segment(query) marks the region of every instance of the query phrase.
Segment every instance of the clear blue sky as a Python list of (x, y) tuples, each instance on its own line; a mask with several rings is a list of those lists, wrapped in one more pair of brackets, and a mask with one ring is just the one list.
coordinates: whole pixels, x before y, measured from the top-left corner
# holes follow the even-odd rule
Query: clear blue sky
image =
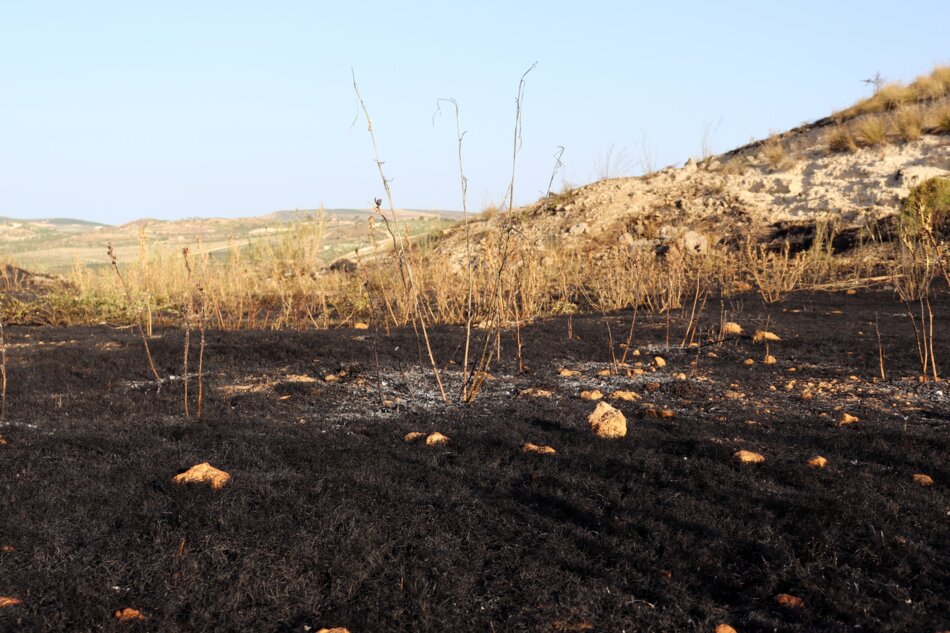
[(597, 164), (610, 147), (626, 151), (635, 174), (643, 140), (659, 166), (699, 155), (704, 126), (714, 128), (713, 149), (720, 151), (827, 114), (868, 93), (861, 80), (879, 71), (889, 79), (909, 80), (950, 59), (950, 1), (711, 2), (436, 2), (196, 1), (0, 0), (0, 214), (18, 217), (68, 216), (113, 223), (140, 218), (259, 214), (279, 209), (366, 206), (382, 192), (364, 123), (350, 127), (357, 110), (349, 70), (354, 68), (377, 129), (377, 139), (398, 207), (460, 208), (453, 122), (447, 116), (431, 124), (437, 97), (453, 97), (461, 104), (471, 208), (501, 200), (509, 178), (514, 100), (519, 75), (536, 60), (525, 91), (523, 140), (516, 185), (517, 203), (530, 202), (546, 190), (556, 146), (564, 146), (565, 177), (575, 186), (597, 178)]

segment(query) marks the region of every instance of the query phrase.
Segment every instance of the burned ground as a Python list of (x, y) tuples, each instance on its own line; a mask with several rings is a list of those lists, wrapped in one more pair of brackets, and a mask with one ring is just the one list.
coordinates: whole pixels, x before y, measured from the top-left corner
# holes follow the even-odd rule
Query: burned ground
[[(538, 322), (521, 331), (528, 373), (517, 373), (512, 335), (503, 339), (503, 358), (474, 405), (442, 404), (411, 331), (210, 332), (203, 420), (183, 419), (179, 379), (154, 387), (139, 342), (130, 330), (12, 328), (7, 330), (10, 384), (0, 457), (0, 548), (0, 594), (22, 602), (0, 610), (0, 630), (304, 631), (343, 625), (351, 631), (709, 631), (724, 621), (741, 631), (935, 631), (950, 628), (950, 541), (947, 455), (950, 408), (945, 385), (917, 382), (914, 332), (901, 304), (888, 293), (855, 294), (797, 294), (766, 308), (752, 294), (708, 304), (702, 332), (717, 329), (722, 310), (748, 332), (767, 328), (783, 338), (768, 350), (779, 362), (763, 366), (766, 349), (747, 335), (697, 348), (668, 348), (665, 317), (640, 314), (629, 364), (643, 375), (598, 375), (611, 364), (602, 318), (576, 317), (571, 341), (566, 318)], [(585, 423), (595, 404), (578, 398), (581, 389), (634, 390), (639, 402), (610, 401), (628, 416), (629, 434), (621, 440), (596, 440)], [(449, 392), (457, 394), (462, 331), (436, 327), (431, 334)], [(233, 475), (223, 490), (172, 484), (172, 476), (205, 461)], [(162, 376), (180, 374), (181, 332), (160, 332), (150, 343)], [(937, 360), (950, 360), (949, 298), (937, 301)], [(451, 439), (444, 447), (403, 442), (406, 432), (439, 430)], [(127, 606), (144, 612), (144, 622), (116, 622), (111, 614)], [(617, 342), (625, 338), (630, 314), (616, 314), (610, 323)], [(761, 464), (738, 464), (732, 455), (741, 448), (765, 455)], [(521, 454), (524, 441), (555, 447), (554, 456)], [(875, 314), (886, 354), (887, 381), (880, 380)], [(780, 605), (775, 596), (785, 593), (803, 599), (802, 609)], [(550, 389), (551, 399), (519, 396), (528, 387)], [(818, 454), (829, 460), (823, 471), (804, 464)], [(845, 427), (834, 422), (843, 411), (860, 418)], [(670, 340), (679, 344), (684, 324), (672, 322)], [(935, 485), (919, 486), (911, 477), (930, 474)], [(670, 409), (674, 417), (652, 417), (650, 409)], [(580, 371), (575, 377), (558, 376), (561, 366)], [(659, 370), (650, 361), (659, 354), (668, 364)]]

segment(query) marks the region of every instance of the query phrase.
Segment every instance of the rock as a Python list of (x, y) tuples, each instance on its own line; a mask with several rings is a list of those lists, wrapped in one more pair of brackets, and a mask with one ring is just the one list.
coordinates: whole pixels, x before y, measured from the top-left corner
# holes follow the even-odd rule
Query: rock
[(912, 478), (915, 483), (922, 486), (931, 486), (934, 484), (934, 480), (929, 475), (923, 474), (917, 473), (919, 474), (914, 474)]
[(367, 330), (369, 329), (369, 325), (367, 323), (363, 322), (356, 322), (354, 325), (354, 329), (359, 330)]
[(566, 377), (571, 377), (580, 376), (581, 372), (565, 368), (563, 368), (558, 371), (559, 376)]
[(350, 274), (356, 272), (358, 266), (352, 261), (346, 258), (342, 258), (335, 261), (329, 265), (328, 270), (332, 272), (338, 272)]
[(114, 611), (113, 616), (116, 620), (125, 622), (132, 621), (141, 621), (147, 619), (145, 615), (139, 610), (131, 608), (125, 608)]
[(944, 169), (930, 166), (908, 166), (899, 170), (896, 175), (896, 180), (901, 187), (908, 190), (912, 189), (923, 182), (935, 177), (943, 177), (950, 176), (950, 172)]
[(521, 391), (519, 395), (523, 397), (540, 398), (550, 398), (554, 395), (552, 391), (545, 389), (530, 387), (532, 388), (527, 388)]
[(6, 608), (22, 604), (21, 601), (17, 598), (5, 596), (0, 596), (0, 608)]
[(805, 604), (801, 598), (788, 594), (782, 593), (775, 596), (775, 601), (779, 604), (791, 608), (804, 608)]
[(842, 412), (837, 418), (837, 422), (838, 426), (843, 426), (855, 423), (859, 421), (859, 418), (850, 414), (846, 412)]
[(760, 463), (765, 461), (765, 457), (760, 454), (751, 451), (743, 450), (738, 450), (733, 457), (742, 463)]
[(753, 358), (748, 358), (742, 363), (747, 366), (751, 366), (755, 365), (755, 362)]
[(580, 393), (580, 397), (585, 400), (591, 401), (595, 401), (603, 399), (603, 393), (598, 390), (585, 390)]
[(631, 391), (623, 390), (617, 390), (610, 393), (610, 398), (615, 399), (622, 400), (630, 402), (640, 400), (641, 396), (635, 392)]
[(770, 354), (769, 354), (767, 355), (766, 355), (762, 362), (765, 365), (773, 365), (777, 363), (777, 361), (776, 357)]
[(317, 633), (350, 633), (349, 630), (343, 627), (334, 627), (332, 628), (322, 628), (317, 631)]
[(0, 446), (8, 445), (6, 444), (8, 443), (7, 441), (3, 436), (0, 436)]
[(335, 382), (339, 380), (339, 376), (335, 374), (329, 374), (324, 377), (325, 382)]
[(730, 336), (739, 335), (743, 333), (742, 327), (738, 324), (734, 322), (727, 322), (723, 324), (721, 332), (722, 336)]
[(683, 381), (687, 380), (687, 375), (682, 372), (675, 374), (675, 378), (678, 380)]
[(807, 464), (809, 467), (821, 469), (825, 468), (827, 464), (827, 459), (821, 456), (816, 456), (808, 461)]
[(681, 239), (684, 252), (689, 254), (700, 255), (704, 254), (708, 251), (709, 241), (707, 237), (695, 231), (688, 231), (682, 235)]
[(604, 377), (612, 375), (612, 371), (609, 369), (605, 369), (597, 372), (598, 377), (599, 376)]
[(542, 445), (537, 445), (530, 443), (525, 443), (522, 447), (522, 452), (528, 454), (552, 455), (557, 452), (553, 447)]
[(405, 442), (413, 442), (421, 438), (425, 437), (425, 433), (416, 431), (412, 432), (408, 432), (403, 438)]
[(441, 445), (449, 442), (449, 438), (439, 432), (433, 432), (427, 436), (425, 442), (427, 446)]
[(648, 407), (643, 410), (643, 413), (648, 416), (660, 419), (671, 419), (675, 417), (675, 412), (671, 409), (667, 408), (663, 409), (659, 409), (652, 407)]
[(173, 481), (178, 484), (207, 484), (216, 490), (220, 489), (227, 485), (231, 478), (230, 474), (224, 471), (217, 469), (206, 462), (197, 465), (174, 477)]
[(662, 368), (666, 366), (667, 362), (661, 357), (658, 356), (654, 358), (654, 363), (658, 368)]
[(771, 332), (762, 330), (759, 330), (754, 333), (753, 342), (778, 342), (782, 339), (777, 335)]
[(626, 419), (623, 413), (613, 407), (605, 402), (601, 401), (590, 415), (588, 421), (591, 429), (597, 437), (612, 439), (621, 438), (625, 436), (627, 431)]
[(717, 625), (715, 629), (715, 633), (737, 633), (736, 629), (728, 624), (722, 623)]

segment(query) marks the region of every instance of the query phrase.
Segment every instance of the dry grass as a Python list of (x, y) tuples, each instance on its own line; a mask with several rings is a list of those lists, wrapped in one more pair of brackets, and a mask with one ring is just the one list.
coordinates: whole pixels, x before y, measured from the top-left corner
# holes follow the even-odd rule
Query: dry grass
[(858, 145), (850, 126), (839, 124), (833, 127), (826, 135), (825, 141), (828, 148), (832, 153), (847, 152), (854, 152), (858, 150)]
[(856, 121), (853, 125), (855, 139), (859, 146), (864, 147), (877, 147), (886, 144), (888, 140), (888, 129), (886, 121), (881, 117), (866, 117)]
[(920, 139), (923, 131), (923, 117), (921, 111), (918, 107), (911, 106), (903, 108), (896, 113), (894, 117), (894, 125), (896, 133), (900, 140), (906, 142), (912, 142)]
[(787, 169), (792, 166), (792, 161), (786, 148), (778, 136), (771, 136), (762, 147), (761, 155), (766, 164), (774, 171), (781, 171)]

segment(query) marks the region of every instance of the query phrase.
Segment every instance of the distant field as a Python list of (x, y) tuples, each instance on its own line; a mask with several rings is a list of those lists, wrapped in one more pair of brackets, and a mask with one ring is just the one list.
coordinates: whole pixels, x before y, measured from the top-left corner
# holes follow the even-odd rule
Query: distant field
[[(151, 256), (172, 255), (187, 245), (193, 253), (223, 253), (234, 248), (249, 248), (300, 228), (301, 224), (322, 224), (325, 233), (320, 252), (314, 255), (322, 262), (327, 263), (371, 242), (367, 219), (372, 215), (368, 210), (333, 209), (322, 211), (300, 211), (280, 212), (258, 217), (230, 219), (190, 219), (167, 221), (145, 219), (118, 226), (112, 226), (67, 219), (21, 220), (0, 217), (0, 259), (12, 260), (22, 267), (38, 272), (60, 273), (77, 266), (107, 265), (109, 261), (106, 252), (107, 244), (112, 244), (120, 262), (126, 263), (137, 260), (144, 245)], [(458, 214), (450, 211), (423, 211), (408, 210), (399, 212), (405, 228), (414, 238), (451, 226)], [(377, 226), (378, 239), (384, 237)]]

